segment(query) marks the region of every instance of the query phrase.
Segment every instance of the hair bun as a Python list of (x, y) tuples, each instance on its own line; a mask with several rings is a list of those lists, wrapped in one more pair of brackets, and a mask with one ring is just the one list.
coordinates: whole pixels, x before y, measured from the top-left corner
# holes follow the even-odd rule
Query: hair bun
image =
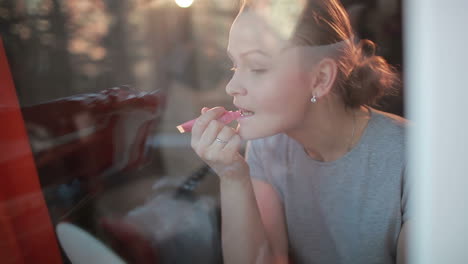
[(361, 53), (364, 57), (370, 57), (375, 56), (376, 50), (376, 46), (373, 41), (366, 39), (362, 39), (364, 40), (360, 40), (357, 46), (357, 48)]
[(398, 82), (398, 77), (394, 68), (388, 64), (382, 56), (375, 56), (376, 46), (371, 40), (361, 40), (356, 47), (357, 48), (355, 65), (348, 77), (348, 82), (347, 95), (345, 98), (345, 102), (348, 106), (355, 107), (362, 105), (372, 105), (382, 96), (393, 93), (393, 89)]

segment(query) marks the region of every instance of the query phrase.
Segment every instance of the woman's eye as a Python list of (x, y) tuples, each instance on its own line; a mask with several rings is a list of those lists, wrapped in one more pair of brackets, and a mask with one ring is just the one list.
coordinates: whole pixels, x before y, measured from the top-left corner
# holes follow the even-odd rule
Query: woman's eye
[[(250, 69), (250, 72), (257, 74), (262, 74), (267, 72), (268, 70), (264, 68), (257, 68), (253, 69)], [(240, 69), (236, 66), (234, 66), (229, 70), (235, 72), (239, 70)]]

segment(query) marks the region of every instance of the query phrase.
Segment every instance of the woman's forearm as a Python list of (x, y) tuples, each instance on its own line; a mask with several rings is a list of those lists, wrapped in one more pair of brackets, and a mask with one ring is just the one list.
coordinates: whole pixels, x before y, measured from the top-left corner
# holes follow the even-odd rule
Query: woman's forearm
[(225, 263), (230, 264), (266, 263), (271, 264), (270, 258), (273, 254), (263, 225), (249, 174), (249, 167), (244, 158), (239, 152), (243, 141), (237, 131), (217, 120), (227, 111), (222, 107), (216, 107), (211, 109), (203, 108), (201, 116), (196, 120), (192, 128), (191, 146), (199, 157), (209, 165), (220, 178), (222, 217), (222, 244)]
[(245, 264), (256, 263), (261, 264), (266, 263), (270, 264), (274, 262), (270, 245), (263, 225), (253, 189), (249, 176), (245, 176), (232, 179), (223, 179), (222, 176), (220, 185), (222, 225), (222, 245), (224, 258), (224, 262), (228, 264), (247, 263)]

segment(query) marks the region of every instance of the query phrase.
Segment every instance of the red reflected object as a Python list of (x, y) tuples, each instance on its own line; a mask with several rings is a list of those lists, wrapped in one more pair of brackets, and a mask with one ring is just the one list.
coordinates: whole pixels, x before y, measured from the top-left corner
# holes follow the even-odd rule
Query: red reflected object
[(122, 219), (103, 218), (100, 222), (101, 227), (107, 232), (112, 242), (111, 241), (112, 248), (116, 250), (119, 255), (124, 256), (126, 260), (130, 260), (131, 263), (148, 264), (155, 264), (159, 263), (158, 257), (153, 247), (150, 239), (145, 236), (145, 234), (140, 232), (136, 227)]
[(0, 130), (0, 211), (0, 261), (4, 263), (10, 263), (14, 264), (27, 263), (49, 264), (62, 263), (60, 253), (43, 195), (24, 124), (2, 42), (0, 37), (0, 122), (2, 126)]
[(28, 107), (22, 109), (36, 161), (41, 177), (41, 182), (46, 185), (55, 183), (66, 182), (74, 178), (92, 182), (95, 188), (99, 178), (142, 166), (149, 158), (148, 148), (151, 143), (151, 130), (155, 127), (162, 110), (163, 98), (160, 92), (144, 92), (124, 86), (122, 87), (110, 88), (98, 93), (76, 95)]
[[(149, 161), (153, 129), (159, 120), (164, 104), (164, 95), (159, 91), (147, 92), (123, 86), (109, 89), (96, 93), (81, 94), (20, 108), (2, 44), (0, 41), (0, 123), (2, 127), (0, 131), (0, 236), (3, 241), (0, 245), (0, 262), (13, 263), (45, 263), (49, 264), (62, 263), (62, 259), (54, 232), (53, 223), (59, 220), (67, 219), (71, 209), (75, 207), (82, 196), (67, 197), (74, 189), (61, 192), (59, 187), (75, 186), (86, 195), (98, 192), (103, 188), (103, 183), (119, 173), (139, 168)], [(58, 195), (65, 193), (64, 199), (57, 199)]]

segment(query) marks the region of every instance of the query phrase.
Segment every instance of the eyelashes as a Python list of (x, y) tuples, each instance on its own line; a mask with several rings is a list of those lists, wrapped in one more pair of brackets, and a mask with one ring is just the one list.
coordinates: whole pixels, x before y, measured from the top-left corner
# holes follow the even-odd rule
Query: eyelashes
[[(250, 69), (249, 71), (256, 74), (263, 74), (267, 72), (269, 70), (267, 69), (261, 68), (257, 68), (255, 69)], [(230, 71), (235, 72), (238, 70), (237, 66), (233, 66), (230, 70)]]

